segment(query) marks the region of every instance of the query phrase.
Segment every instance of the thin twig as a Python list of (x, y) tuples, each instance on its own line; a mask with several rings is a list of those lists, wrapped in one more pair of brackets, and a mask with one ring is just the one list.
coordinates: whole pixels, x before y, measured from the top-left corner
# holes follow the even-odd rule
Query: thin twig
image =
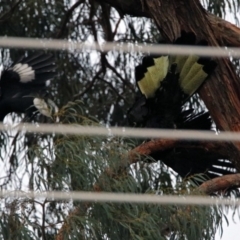
[(80, 0), (76, 2), (68, 9), (68, 11), (66, 13), (61, 25), (60, 29), (56, 35), (55, 37), (57, 38), (61, 38), (64, 31), (66, 27), (66, 26), (70, 19), (72, 15), (72, 14), (77, 7), (81, 4), (84, 3), (84, 0)]
[(8, 20), (12, 15), (15, 10), (16, 10), (19, 5), (23, 0), (18, 0), (20, 1), (16, 1), (13, 5), (10, 10), (4, 13), (0, 16), (0, 22), (3, 23), (3, 22)]

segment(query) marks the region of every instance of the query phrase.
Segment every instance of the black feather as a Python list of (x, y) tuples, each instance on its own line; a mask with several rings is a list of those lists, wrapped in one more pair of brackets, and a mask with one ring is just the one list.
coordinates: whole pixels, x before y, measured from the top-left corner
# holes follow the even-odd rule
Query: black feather
[(137, 67), (136, 65), (135, 72), (135, 77), (136, 81), (139, 81), (143, 78), (146, 71), (145, 68), (142, 67), (142, 65), (138, 65)]
[(193, 32), (189, 32), (181, 31), (181, 35), (177, 40), (176, 38), (175, 44), (182, 45), (194, 45), (196, 41), (196, 36)]
[[(43, 82), (45, 83), (46, 81), (51, 79), (57, 74), (54, 72), (43, 72), (41, 73), (36, 73), (36, 80), (37, 78), (36, 84)], [(33, 82), (34, 84), (34, 81)]]
[[(48, 59), (45, 61), (36, 63), (35, 65), (31, 65), (33, 69), (33, 70), (37, 71), (36, 70), (40, 71), (38, 70), (43, 70), (47, 67), (55, 67), (55, 65), (53, 63), (53, 59)], [(54, 71), (54, 68), (53, 69)]]
[[(26, 113), (30, 114), (37, 110), (33, 105), (33, 101), (35, 97), (45, 96), (46, 92), (46, 81), (52, 79), (56, 74), (55, 69), (56, 69), (53, 56), (50, 54), (38, 53), (27, 57), (22, 57), (17, 61), (9, 68), (4, 68), (3, 73), (0, 79), (1, 96), (0, 97), (0, 121), (3, 121), (4, 117), (11, 112), (22, 113)], [(20, 75), (21, 74), (14, 66), (17, 64), (26, 64), (30, 67), (23, 76), (25, 76), (25, 81), (21, 81), (22, 79)], [(28, 73), (29, 72), (34, 71), (34, 74)], [(29, 75), (29, 81), (27, 77), (28, 77)], [(21, 68), (21, 65), (18, 66)]]
[(12, 66), (18, 63), (28, 63), (37, 58), (43, 55), (43, 53), (39, 52), (40, 53), (36, 53), (27, 57), (23, 56), (19, 58), (21, 59), (19, 59), (15, 62), (12, 64)]
[(222, 166), (218, 167), (211, 166), (209, 169), (209, 171), (217, 173), (223, 175), (231, 174), (236, 173), (236, 169), (235, 171), (232, 165), (232, 168), (227, 168), (229, 169), (225, 168), (222, 168)]
[(47, 60), (50, 60), (50, 63), (53, 63), (54, 58), (53, 57), (51, 54), (47, 54), (41, 53), (39, 54), (34, 55), (31, 57), (23, 58), (21, 62), (22, 63), (26, 63), (34, 68), (34, 66), (35, 66), (40, 63), (43, 62), (47, 62)]
[(56, 75), (55, 73), (56, 67), (55, 65), (47, 65), (45, 66), (41, 66), (40, 69), (34, 69), (36, 74), (41, 73), (48, 72), (52, 72)]

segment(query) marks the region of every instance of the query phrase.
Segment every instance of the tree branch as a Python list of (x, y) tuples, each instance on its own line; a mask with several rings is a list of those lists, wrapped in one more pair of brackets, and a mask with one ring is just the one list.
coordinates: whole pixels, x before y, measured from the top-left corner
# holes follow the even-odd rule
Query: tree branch
[(197, 190), (200, 192), (208, 195), (219, 191), (226, 191), (227, 189), (234, 188), (239, 188), (240, 186), (240, 175), (239, 173), (237, 174), (232, 174), (226, 175), (209, 180), (200, 185)]
[[(211, 25), (215, 35), (216, 39), (222, 39), (224, 44), (222, 45), (238, 47), (240, 46), (240, 28), (223, 19), (220, 18), (208, 12), (205, 13), (207, 19)], [(126, 14), (142, 17), (152, 17), (146, 3), (142, 0), (130, 0), (126, 1), (120, 0), (99, 0), (99, 2), (104, 2), (121, 11), (121, 13)], [(159, 4), (159, 8), (169, 11), (169, 6), (171, 5), (170, 1), (167, 1), (166, 6), (164, 8), (163, 4)], [(162, 15), (158, 16), (162, 18)], [(172, 19), (174, 18), (170, 15)], [(158, 1), (161, 3), (163, 2)]]
[(55, 37), (58, 38), (62, 38), (63, 36), (64, 31), (65, 31), (67, 24), (69, 21), (72, 15), (72, 14), (77, 7), (81, 4), (84, 3), (84, 0), (80, 0), (78, 1), (77, 1), (70, 7), (66, 13), (61, 25), (60, 29), (57, 33)]
[(76, 216), (84, 216), (86, 212), (86, 211), (90, 206), (90, 204), (86, 202), (87, 203), (81, 203), (81, 205), (77, 207), (72, 211), (69, 214), (65, 220), (58, 233), (55, 237), (55, 240), (62, 240), (66, 239), (66, 236), (68, 236), (68, 232), (72, 231), (71, 230), (72, 222), (76, 220)]
[(240, 47), (240, 28), (239, 28), (235, 25), (210, 13), (208, 13), (207, 16), (208, 20), (212, 27), (212, 29), (215, 35), (216, 39), (222, 39), (223, 43), (223, 46)]
[(11, 18), (15, 10), (18, 9), (19, 4), (24, 0), (18, 0), (20, 1), (16, 1), (12, 6), (9, 11), (6, 12), (0, 15), (0, 22), (2, 23), (6, 21), (10, 18)]
[(130, 164), (135, 163), (141, 160), (141, 156), (144, 156), (153, 154), (157, 152), (163, 152), (169, 149), (178, 148), (184, 148), (188, 149), (192, 148), (205, 150), (207, 152), (212, 152), (222, 156), (224, 158), (229, 158), (230, 153), (228, 151), (228, 144), (226, 143), (217, 142), (197, 141), (182, 141), (176, 140), (160, 139), (156, 139), (144, 143), (138, 146), (129, 152), (129, 162)]

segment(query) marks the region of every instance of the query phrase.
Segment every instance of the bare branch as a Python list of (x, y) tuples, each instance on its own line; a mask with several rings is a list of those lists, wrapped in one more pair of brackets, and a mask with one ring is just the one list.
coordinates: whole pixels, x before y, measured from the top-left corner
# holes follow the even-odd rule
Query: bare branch
[(202, 193), (210, 195), (208, 194), (210, 194), (221, 191), (226, 191), (227, 189), (234, 188), (239, 188), (240, 186), (240, 175), (239, 173), (237, 174), (232, 174), (226, 175), (209, 180), (205, 182), (200, 186), (199, 186), (197, 190)]
[(56, 35), (55, 37), (58, 38), (62, 38), (63, 36), (63, 34), (66, 28), (67, 24), (69, 21), (72, 15), (72, 14), (77, 7), (81, 4), (85, 2), (84, 0), (80, 0), (76, 2), (69, 8), (69, 9), (66, 13), (61, 25), (60, 29)]
[(11, 18), (12, 15), (19, 5), (23, 0), (18, 0), (20, 1), (16, 1), (10, 9), (10, 10), (4, 13), (0, 16), (0, 22), (2, 23), (6, 21), (10, 18)]
[(178, 148), (184, 148), (188, 149), (192, 148), (201, 149), (205, 150), (207, 152), (214, 152), (223, 157), (228, 158), (229, 153), (227, 150), (228, 143), (213, 142), (199, 141), (198, 142), (192, 141), (182, 141), (176, 140), (160, 139), (156, 139), (144, 143), (135, 148), (129, 152), (129, 160), (130, 164), (135, 163), (141, 160), (141, 155), (145, 155), (144, 156), (153, 154), (157, 152), (163, 152), (169, 149)]

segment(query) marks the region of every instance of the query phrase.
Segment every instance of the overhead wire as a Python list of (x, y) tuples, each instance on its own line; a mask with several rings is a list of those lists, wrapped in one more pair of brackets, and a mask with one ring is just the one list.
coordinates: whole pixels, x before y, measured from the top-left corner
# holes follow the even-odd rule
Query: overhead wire
[(97, 136), (116, 137), (141, 138), (156, 138), (171, 139), (194, 140), (219, 141), (240, 141), (240, 133), (236, 132), (222, 132), (218, 134), (212, 131), (188, 130), (178, 130), (156, 129), (147, 129), (120, 127), (106, 127), (84, 126), (80, 125), (56, 124), (39, 124), (35, 125), (30, 123), (21, 123), (15, 126), (0, 123), (0, 131), (4, 131), (13, 130), (30, 132), (41, 133), (69, 134), (74, 135)]
[(141, 194), (119, 193), (113, 193), (99, 192), (101, 193), (83, 191), (73, 192), (66, 192), (48, 191), (44, 192), (28, 191), (27, 192), (21, 191), (12, 191), (2, 190), (0, 193), (0, 197), (16, 198), (46, 198), (49, 200), (69, 200), (93, 202), (99, 202), (130, 203), (128, 202), (141, 204), (145, 203), (158, 204), (172, 205), (170, 204), (189, 205), (202, 205), (206, 206), (219, 205), (225, 205), (240, 206), (240, 199), (218, 198), (199, 196), (181, 196), (169, 195), (165, 196), (153, 194)]
[(133, 52), (137, 52), (157, 54), (178, 55), (188, 55), (195, 54), (199, 56), (225, 57), (238, 58), (240, 57), (240, 48), (218, 47), (214, 47), (210, 46), (206, 47), (202, 46), (188, 46), (168, 44), (139, 44), (123, 43), (105, 42), (101, 44), (93, 42), (79, 42), (66, 40), (48, 39), (23, 38), (17, 37), (0, 37), (0, 47), (9, 48), (39, 49), (57, 50), (66, 51), (81, 51), (94, 50), (104, 52), (110, 51)]

